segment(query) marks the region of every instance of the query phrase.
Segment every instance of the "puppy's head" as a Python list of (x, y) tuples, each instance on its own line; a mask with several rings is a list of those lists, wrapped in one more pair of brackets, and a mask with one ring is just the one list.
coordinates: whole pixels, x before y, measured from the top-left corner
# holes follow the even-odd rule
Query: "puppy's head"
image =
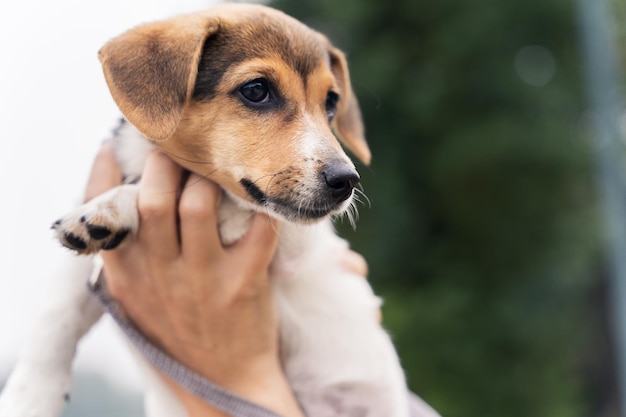
[(345, 57), (322, 35), (280, 12), (263, 6), (229, 4), (205, 12), (138, 27), (112, 40), (101, 49), (100, 56), (106, 79), (113, 97), (127, 119), (141, 132), (188, 169), (211, 178), (231, 194), (257, 208), (289, 221), (308, 222), (346, 210), (360, 176), (334, 136), (333, 130), (356, 157), (368, 165), (370, 158), (357, 101), (352, 92)]

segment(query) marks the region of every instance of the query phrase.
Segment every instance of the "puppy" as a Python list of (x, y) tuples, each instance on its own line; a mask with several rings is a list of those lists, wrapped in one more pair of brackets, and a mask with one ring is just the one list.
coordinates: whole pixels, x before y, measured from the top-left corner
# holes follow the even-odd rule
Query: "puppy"
[[(115, 136), (117, 156), (127, 178), (138, 179), (149, 150), (159, 148), (188, 170), (210, 178), (222, 187), (225, 196), (219, 209), (220, 236), (224, 244), (234, 243), (246, 233), (252, 211), (262, 211), (284, 222), (272, 268), (272, 281), (280, 316), (282, 362), (289, 381), (306, 414), (315, 417), (346, 416), (409, 417), (409, 398), (403, 374), (391, 340), (375, 319), (380, 303), (365, 280), (346, 271), (339, 265), (338, 255), (348, 244), (334, 234), (329, 218), (350, 209), (360, 177), (333, 133), (366, 165), (371, 161), (358, 105), (351, 88), (345, 57), (322, 35), (278, 11), (259, 5), (229, 4), (203, 12), (138, 27), (106, 43), (99, 54), (109, 89), (126, 120)], [(85, 289), (84, 280), (91, 266), (88, 256), (75, 260), (74, 280), (62, 279), (71, 286), (51, 310), (47, 320), (37, 332), (30, 348), (25, 350), (0, 400), (0, 416), (58, 416), (71, 385), (70, 368), (78, 340), (101, 315), (101, 308)], [(138, 217), (136, 208), (137, 186), (129, 182), (96, 198), (55, 222), (54, 229), (61, 243), (80, 254), (92, 254), (117, 247), (138, 231)], [(152, 416), (185, 415), (173, 396), (155, 378), (146, 397), (148, 414)]]

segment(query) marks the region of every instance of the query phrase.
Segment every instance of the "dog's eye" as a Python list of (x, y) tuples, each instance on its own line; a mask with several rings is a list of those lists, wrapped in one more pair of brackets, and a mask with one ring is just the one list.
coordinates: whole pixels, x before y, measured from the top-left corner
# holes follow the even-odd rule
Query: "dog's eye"
[(265, 79), (257, 79), (247, 83), (240, 88), (239, 91), (242, 97), (249, 102), (259, 104), (266, 103), (270, 101), (270, 93), (268, 84)]
[(327, 95), (325, 106), (327, 116), (329, 121), (332, 121), (335, 116), (337, 112), (337, 104), (339, 99), (339, 95), (333, 91), (329, 91)]

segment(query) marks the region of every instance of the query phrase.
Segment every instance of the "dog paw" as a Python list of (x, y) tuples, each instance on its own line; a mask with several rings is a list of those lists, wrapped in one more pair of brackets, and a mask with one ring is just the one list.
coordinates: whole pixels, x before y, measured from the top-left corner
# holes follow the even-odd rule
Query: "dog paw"
[(127, 184), (113, 189), (76, 208), (66, 215), (53, 223), (52, 228), (55, 232), (57, 238), (64, 246), (81, 254), (91, 254), (103, 250), (110, 250), (117, 247), (131, 234), (136, 232), (138, 225), (138, 217), (136, 207), (137, 185)]

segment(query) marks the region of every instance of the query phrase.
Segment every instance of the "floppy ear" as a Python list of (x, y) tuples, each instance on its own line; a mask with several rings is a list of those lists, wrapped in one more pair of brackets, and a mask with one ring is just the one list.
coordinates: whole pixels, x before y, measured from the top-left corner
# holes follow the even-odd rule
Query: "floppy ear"
[(369, 165), (371, 158), (371, 152), (367, 144), (364, 133), (364, 126), (359, 105), (356, 97), (352, 90), (347, 63), (345, 56), (341, 51), (333, 47), (329, 44), (328, 46), (332, 71), (341, 90), (341, 96), (338, 105), (337, 114), (333, 122), (333, 126), (335, 131), (347, 148), (351, 150), (357, 158), (367, 165)]
[(105, 77), (112, 96), (126, 118), (143, 134), (150, 139), (159, 141), (169, 138), (174, 132), (179, 124), (184, 106), (192, 93), (197, 74), (198, 64), (206, 38), (218, 30), (219, 24), (216, 19), (201, 15), (188, 15), (166, 21), (148, 24), (132, 29), (107, 43), (99, 52), (99, 58), (102, 64)]

